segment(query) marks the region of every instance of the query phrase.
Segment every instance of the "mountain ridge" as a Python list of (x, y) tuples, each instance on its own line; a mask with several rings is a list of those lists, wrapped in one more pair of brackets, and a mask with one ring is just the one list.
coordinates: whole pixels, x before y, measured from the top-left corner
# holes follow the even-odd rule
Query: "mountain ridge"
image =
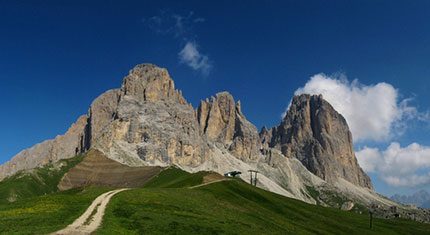
[[(165, 167), (175, 165), (188, 172), (207, 171), (214, 171), (220, 174), (235, 170), (243, 171), (241, 177), (245, 180), (249, 179), (248, 169), (260, 170), (257, 186), (276, 193), (314, 204), (331, 205), (340, 208), (340, 202), (334, 202), (326, 192), (335, 192), (343, 198), (368, 206), (373, 203), (389, 206), (398, 205), (374, 192), (369, 178), (360, 168), (353, 152), (351, 135), (343, 117), (339, 114), (320, 96), (301, 95), (294, 98), (291, 108), (279, 126), (260, 132), (247, 120), (241, 109), (241, 102), (237, 101), (227, 92), (220, 92), (206, 100), (202, 100), (196, 109), (187, 102), (180, 91), (175, 89), (174, 83), (166, 69), (150, 64), (141, 64), (134, 67), (124, 79), (120, 88), (109, 90), (99, 96), (92, 102), (87, 115), (82, 115), (74, 125), (63, 135), (25, 150), (0, 167), (0, 177), (4, 177), (22, 169), (33, 168), (63, 158), (71, 158), (77, 153), (95, 149), (107, 157), (122, 164), (133, 167), (148, 166), (158, 166)], [(312, 190), (320, 191), (320, 196), (316, 197)]]
[[(351, 135), (343, 118), (320, 96), (303, 95), (294, 97), (291, 107), (280, 125), (271, 129), (270, 140), (251, 123), (242, 114), (240, 101), (236, 102), (228, 92), (218, 92), (216, 96), (201, 102), (195, 110), (183, 97), (181, 91), (175, 89), (174, 83), (166, 69), (150, 64), (139, 64), (133, 68), (123, 80), (120, 88), (106, 91), (93, 101), (86, 115), (81, 116), (64, 135), (59, 135), (53, 140), (48, 140), (16, 155), (11, 160), (0, 167), (0, 177), (4, 177), (22, 169), (33, 168), (60, 159), (72, 157), (93, 147), (98, 149), (118, 162), (131, 166), (136, 166), (148, 164), (165, 166), (173, 164), (195, 167), (204, 163), (213, 152), (207, 143), (212, 143), (239, 159), (245, 161), (253, 161), (263, 157), (272, 148), (279, 149), (284, 156), (292, 154), (314, 174), (329, 182), (334, 182), (336, 178), (343, 178), (356, 185), (372, 188), (370, 180), (360, 168), (353, 153)], [(326, 119), (334, 117), (344, 121), (344, 125), (336, 130), (346, 128), (349, 155), (345, 157), (356, 164), (350, 168), (358, 167), (358, 178), (366, 178), (366, 182), (362, 183), (346, 174), (329, 174), (332, 169), (325, 170), (333, 161), (335, 155), (339, 152), (339, 148), (334, 150), (332, 141), (327, 137), (333, 137), (333, 133), (320, 133), (324, 128), (313, 131), (316, 122), (311, 122), (310, 118), (320, 120), (316, 125), (332, 128), (331, 120), (323, 120), (315, 115), (311, 117), (305, 113), (315, 113), (320, 111), (326, 114), (335, 113)], [(318, 154), (308, 154), (307, 146), (291, 151), (295, 143), (310, 142), (314, 144), (318, 142), (321, 146), (329, 144), (331, 148), (317, 148)], [(321, 153), (329, 150), (333, 153), (329, 156), (319, 159)], [(323, 166), (306, 163), (311, 161), (316, 162), (325, 162)], [(309, 105), (323, 107), (319, 110), (310, 110)], [(337, 159), (333, 162), (341, 166), (346, 165)], [(144, 119), (152, 125), (142, 124)], [(291, 139), (286, 140), (285, 136)], [(303, 135), (308, 139), (303, 139)]]
[(430, 208), (430, 193), (424, 190), (419, 190), (421, 191), (416, 192), (411, 195), (407, 196), (408, 195), (402, 195), (396, 194), (390, 197), (390, 199), (404, 204), (413, 204), (420, 207), (426, 208)]

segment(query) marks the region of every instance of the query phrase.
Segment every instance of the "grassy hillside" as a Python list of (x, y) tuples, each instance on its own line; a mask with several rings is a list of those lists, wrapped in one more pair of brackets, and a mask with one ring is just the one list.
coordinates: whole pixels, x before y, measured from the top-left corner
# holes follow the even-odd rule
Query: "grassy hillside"
[[(165, 171), (142, 188), (125, 191), (113, 197), (107, 209), (102, 225), (97, 234), (430, 234), (430, 226), (407, 220), (399, 219), (392, 220), (374, 219), (374, 229), (370, 232), (368, 215), (361, 215), (336, 209), (312, 205), (296, 200), (287, 198), (252, 186), (238, 179), (215, 183), (192, 189), (186, 187), (202, 181), (204, 173), (190, 174), (174, 168)], [(190, 179), (193, 183), (188, 184), (186, 179)]]
[(96, 197), (111, 189), (105, 188), (89, 188), (85, 189), (76, 189), (40, 196), (22, 199), (15, 202), (4, 204), (0, 204), (0, 234), (45, 234), (57, 231), (65, 227), (70, 224), (83, 213)]
[(203, 177), (210, 173), (204, 171), (198, 172), (194, 174), (189, 173), (181, 170), (175, 167), (171, 167), (161, 172), (155, 177), (148, 182), (143, 185), (143, 187), (148, 188), (181, 188), (195, 186), (203, 183)]
[[(207, 182), (208, 178), (215, 179), (211, 172), (199, 172), (195, 174), (190, 174), (175, 168), (169, 168), (148, 182), (142, 187), (122, 192), (114, 196), (109, 203), (101, 226), (96, 234), (430, 234), (430, 225), (423, 224), (403, 219), (388, 220), (374, 219), (374, 229), (369, 231), (369, 220), (368, 215), (361, 215), (336, 209), (312, 205), (272, 193), (252, 186), (239, 179), (235, 179), (218, 182), (191, 189), (188, 187)], [(11, 203), (0, 204), (0, 234), (44, 234), (56, 231), (65, 227), (79, 217), (97, 196), (110, 189), (104, 188), (88, 188), (86, 189), (76, 189), (21, 199)]]
[(71, 168), (83, 160), (84, 155), (82, 154), (70, 159), (64, 159), (54, 163), (45, 165), (41, 167), (29, 170), (23, 170), (7, 178), (0, 182), (0, 204), (3, 204), (25, 198), (57, 192), (58, 191), (57, 186), (64, 174)]

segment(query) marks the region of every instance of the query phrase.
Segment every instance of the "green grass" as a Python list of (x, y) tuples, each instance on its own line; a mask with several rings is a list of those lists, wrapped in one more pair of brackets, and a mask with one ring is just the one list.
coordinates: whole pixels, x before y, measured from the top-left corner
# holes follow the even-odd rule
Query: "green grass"
[(320, 203), (318, 198), (320, 194), (314, 187), (310, 186), (307, 186), (306, 184), (306, 188), (309, 194), (317, 203), (318, 204)]
[[(430, 225), (423, 224), (408, 220), (400, 219), (387, 220), (379, 219), (374, 219), (374, 229), (369, 231), (369, 216), (309, 204), (282, 196), (251, 186), (239, 179), (215, 183), (193, 189), (184, 188), (185, 183), (182, 179), (187, 178), (198, 181), (199, 174), (190, 174), (182, 172), (178, 169), (173, 169), (165, 171), (142, 188), (122, 192), (113, 197), (107, 208), (102, 227), (98, 230), (97, 234), (430, 234)], [(176, 184), (179, 188), (173, 188)]]
[(58, 191), (57, 186), (65, 173), (71, 168), (83, 160), (84, 155), (82, 154), (73, 158), (61, 160), (55, 163), (45, 165), (41, 167), (30, 170), (21, 171), (7, 178), (0, 182), (0, 205), (13, 201), (25, 198), (52, 193)]
[(342, 205), (344, 203), (348, 201), (349, 200), (343, 197), (338, 195), (331, 191), (324, 191), (322, 192), (326, 199), (326, 201), (325, 202), (331, 206), (338, 208), (340, 208)]
[[(403, 219), (386, 220), (382, 219), (374, 219), (374, 229), (370, 232), (368, 215), (342, 211), (338, 209), (312, 205), (296, 200), (284, 197), (252, 186), (239, 179), (234, 179), (215, 183), (192, 189), (188, 187), (203, 183), (203, 177), (210, 172), (187, 173), (176, 168), (169, 168), (164, 171), (140, 188), (125, 191), (113, 196), (106, 210), (102, 225), (96, 234), (430, 234), (430, 225)], [(0, 204), (0, 234), (45, 234), (59, 230), (70, 224), (81, 215), (96, 197), (110, 189), (104, 188), (88, 188), (86, 189), (77, 189), (21, 199), (11, 203)], [(334, 195), (333, 200), (340, 204), (341, 199)], [(318, 197), (316, 193), (311, 190), (311, 197)]]
[(57, 231), (69, 225), (85, 211), (96, 197), (111, 189), (105, 188), (89, 188), (85, 189), (74, 189), (62, 192), (41, 196), (26, 198), (12, 203), (4, 204), (0, 204), (0, 234), (45, 234)]
[(171, 167), (166, 169), (161, 172), (155, 177), (143, 185), (143, 187), (148, 188), (186, 188), (197, 185), (202, 184), (204, 176), (210, 172), (202, 171), (198, 172), (194, 174), (189, 173), (181, 170), (175, 167)]

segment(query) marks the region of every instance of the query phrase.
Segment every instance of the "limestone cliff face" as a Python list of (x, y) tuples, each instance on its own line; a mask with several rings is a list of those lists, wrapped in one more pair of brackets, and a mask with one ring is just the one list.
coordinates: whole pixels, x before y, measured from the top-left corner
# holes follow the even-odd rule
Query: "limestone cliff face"
[(321, 96), (300, 95), (293, 98), (291, 105), (286, 115), (279, 126), (274, 127), (270, 134), (267, 130), (261, 133), (263, 140), (267, 140), (267, 137), (272, 136), (269, 146), (280, 150), (285, 156), (299, 159), (307, 169), (328, 182), (334, 182), (340, 177), (356, 185), (372, 189), (373, 187), (370, 179), (363, 171), (358, 164), (353, 150), (352, 137), (345, 119)]
[(141, 64), (134, 67), (130, 72), (128, 76), (124, 78), (121, 88), (121, 97), (130, 96), (141, 102), (171, 101), (171, 102), (183, 104), (188, 104), (182, 96), (181, 91), (175, 90), (174, 83), (170, 77), (166, 69), (158, 67), (152, 64)]
[(104, 93), (94, 100), (90, 107), (88, 112), (89, 120), (89, 125), (87, 126), (89, 137), (87, 141), (87, 145), (90, 146), (94, 145), (97, 137), (99, 136), (105, 126), (106, 127), (115, 117), (116, 111), (118, 107), (118, 104), (120, 96), (120, 89), (113, 89), (115, 90), (110, 90)]
[(230, 151), (234, 156), (240, 159), (254, 159), (259, 155), (260, 145), (258, 131), (254, 125), (247, 121), (241, 110), (241, 104), (239, 100), (236, 104), (233, 98), (228, 92), (222, 92), (217, 94), (209, 100), (202, 101), (196, 111), (196, 114), (199, 125), (199, 132), (201, 136), (205, 136), (207, 139), (224, 144), (224, 147)]
[[(199, 126), (192, 106), (185, 101), (180, 91), (175, 90), (173, 81), (166, 70), (151, 64), (143, 64), (135, 67), (124, 79), (118, 95), (107, 95), (108, 100), (97, 106), (99, 115), (104, 123), (101, 128), (95, 129), (100, 131), (92, 131), (94, 141), (92, 146), (102, 151), (109, 157), (117, 161), (130, 166), (157, 165), (165, 166), (175, 164), (190, 166), (199, 165), (206, 160), (209, 152), (207, 145), (199, 134)], [(105, 108), (102, 104), (108, 104)], [(101, 122), (96, 120), (96, 124)]]

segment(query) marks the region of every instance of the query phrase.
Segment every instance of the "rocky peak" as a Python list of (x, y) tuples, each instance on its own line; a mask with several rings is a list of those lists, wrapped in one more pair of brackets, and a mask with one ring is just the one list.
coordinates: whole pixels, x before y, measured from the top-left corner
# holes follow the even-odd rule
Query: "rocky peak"
[(100, 135), (104, 127), (108, 125), (114, 118), (118, 117), (118, 108), (121, 106), (120, 103), (127, 103), (133, 100), (140, 103), (151, 102), (163, 102), (184, 104), (188, 104), (183, 97), (181, 91), (175, 90), (174, 82), (170, 77), (166, 69), (147, 63), (137, 65), (129, 71), (129, 75), (124, 78), (120, 89), (115, 89), (107, 91), (94, 100), (89, 111), (91, 135), (91, 147)]
[(293, 98), (291, 105), (286, 115), (279, 126), (274, 127), (271, 140), (269, 146), (280, 149), (285, 156), (295, 158), (301, 161), (310, 171), (328, 182), (335, 182), (337, 178), (342, 178), (356, 185), (369, 188), (373, 188), (370, 178), (365, 174), (358, 164), (353, 148), (352, 137), (345, 119), (320, 95), (310, 95), (304, 94)]
[(199, 125), (201, 136), (205, 136), (210, 140), (221, 142), (232, 154), (241, 159), (244, 158), (253, 158), (257, 156), (258, 150), (260, 145), (259, 141), (258, 132), (255, 126), (246, 120), (245, 116), (242, 114), (240, 100), (236, 104), (231, 94), (227, 92), (219, 92), (215, 97), (211, 97), (210, 100), (201, 101), (196, 111), (196, 114)]
[(140, 64), (135, 66), (123, 80), (122, 85), (120, 90), (121, 96), (126, 96), (126, 95), (135, 97), (138, 101), (144, 102), (148, 101), (151, 102), (163, 100), (167, 100), (184, 104), (186, 104), (186, 102), (182, 95), (180, 91), (175, 90), (174, 82), (170, 77), (166, 69), (158, 67), (152, 64)]
[(232, 96), (227, 92), (221, 92), (217, 93), (215, 97), (211, 97), (209, 101), (201, 101), (197, 109), (197, 119), (199, 123), (200, 129), (200, 134), (205, 135), (210, 139), (219, 139), (226, 143), (230, 142), (233, 138), (236, 113), (235, 102)]

